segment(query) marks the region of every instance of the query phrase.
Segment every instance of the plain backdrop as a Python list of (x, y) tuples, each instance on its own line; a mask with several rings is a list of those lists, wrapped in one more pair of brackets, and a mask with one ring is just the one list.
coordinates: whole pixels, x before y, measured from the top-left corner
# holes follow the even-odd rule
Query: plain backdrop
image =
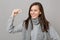
[(24, 20), (28, 17), (28, 13), (29, 7), (33, 2), (40, 2), (43, 6), (45, 14), (45, 15), (47, 19), (55, 29), (60, 36), (60, 17), (59, 19), (60, 15), (60, 0), (0, 0), (0, 40), (21, 40), (22, 34), (21, 36), (21, 32), (13, 34), (10, 34), (7, 30), (7, 25), (8, 23), (7, 22), (10, 16), (12, 11), (14, 11), (12, 10), (17, 8), (22, 10), (21, 14), (18, 14), (15, 19), (14, 25), (16, 26), (22, 22), (24, 21), (22, 20)]

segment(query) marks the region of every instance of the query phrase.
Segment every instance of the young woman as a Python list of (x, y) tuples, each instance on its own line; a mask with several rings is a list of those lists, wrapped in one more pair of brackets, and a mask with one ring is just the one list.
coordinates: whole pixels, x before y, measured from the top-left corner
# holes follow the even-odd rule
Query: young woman
[(20, 12), (22, 11), (18, 9), (14, 9), (11, 16), (10, 17), (8, 21), (8, 29), (9, 33), (11, 33), (22, 32), (22, 37), (23, 35), (22, 39), (23, 38), (22, 40), (60, 40), (58, 35), (57, 32), (53, 29), (54, 28), (50, 26), (49, 23), (45, 17), (43, 8), (41, 3), (39, 2), (35, 2), (32, 4), (31, 5), (29, 9), (28, 15), (29, 15), (27, 19), (25, 20), (23, 20), (25, 21), (17, 26), (17, 27), (13, 25), (14, 19), (19, 12)]

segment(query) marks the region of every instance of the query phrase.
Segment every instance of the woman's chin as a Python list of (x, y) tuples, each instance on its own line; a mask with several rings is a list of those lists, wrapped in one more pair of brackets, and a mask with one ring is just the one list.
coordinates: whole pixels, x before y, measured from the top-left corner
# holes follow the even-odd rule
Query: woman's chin
[(32, 17), (32, 19), (35, 19), (39, 17), (37, 17)]

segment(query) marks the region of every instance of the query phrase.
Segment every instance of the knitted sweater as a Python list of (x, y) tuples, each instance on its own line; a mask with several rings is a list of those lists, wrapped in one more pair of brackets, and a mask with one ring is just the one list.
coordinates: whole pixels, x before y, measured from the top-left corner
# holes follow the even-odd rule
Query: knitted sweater
[[(22, 32), (22, 35), (23, 39), (21, 40), (48, 40), (47, 38), (49, 37), (46, 35), (51, 35), (50, 36), (51, 39), (50, 40), (56, 40), (60, 40), (58, 34), (57, 33), (52, 26), (49, 26), (50, 30), (49, 28), (49, 34), (48, 33), (44, 32), (42, 32), (41, 27), (37, 18), (36, 19), (32, 19), (33, 26), (33, 30), (30, 31), (30, 29), (29, 31), (25, 29), (25, 26), (24, 28), (22, 24), (24, 23), (19, 24), (16, 28), (16, 26), (13, 26), (14, 18), (15, 17), (10, 16), (9, 20), (8, 21), (8, 27), (7, 28), (9, 33), (11, 33)], [(30, 25), (29, 29), (30, 27), (31, 27)]]

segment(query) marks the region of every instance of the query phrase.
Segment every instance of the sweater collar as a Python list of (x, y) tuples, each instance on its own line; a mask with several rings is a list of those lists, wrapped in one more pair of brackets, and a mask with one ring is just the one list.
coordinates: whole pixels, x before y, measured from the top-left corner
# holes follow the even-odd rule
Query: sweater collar
[(39, 22), (38, 18), (34, 18), (36, 19), (32, 19), (32, 22), (34, 25), (38, 25), (39, 23)]

